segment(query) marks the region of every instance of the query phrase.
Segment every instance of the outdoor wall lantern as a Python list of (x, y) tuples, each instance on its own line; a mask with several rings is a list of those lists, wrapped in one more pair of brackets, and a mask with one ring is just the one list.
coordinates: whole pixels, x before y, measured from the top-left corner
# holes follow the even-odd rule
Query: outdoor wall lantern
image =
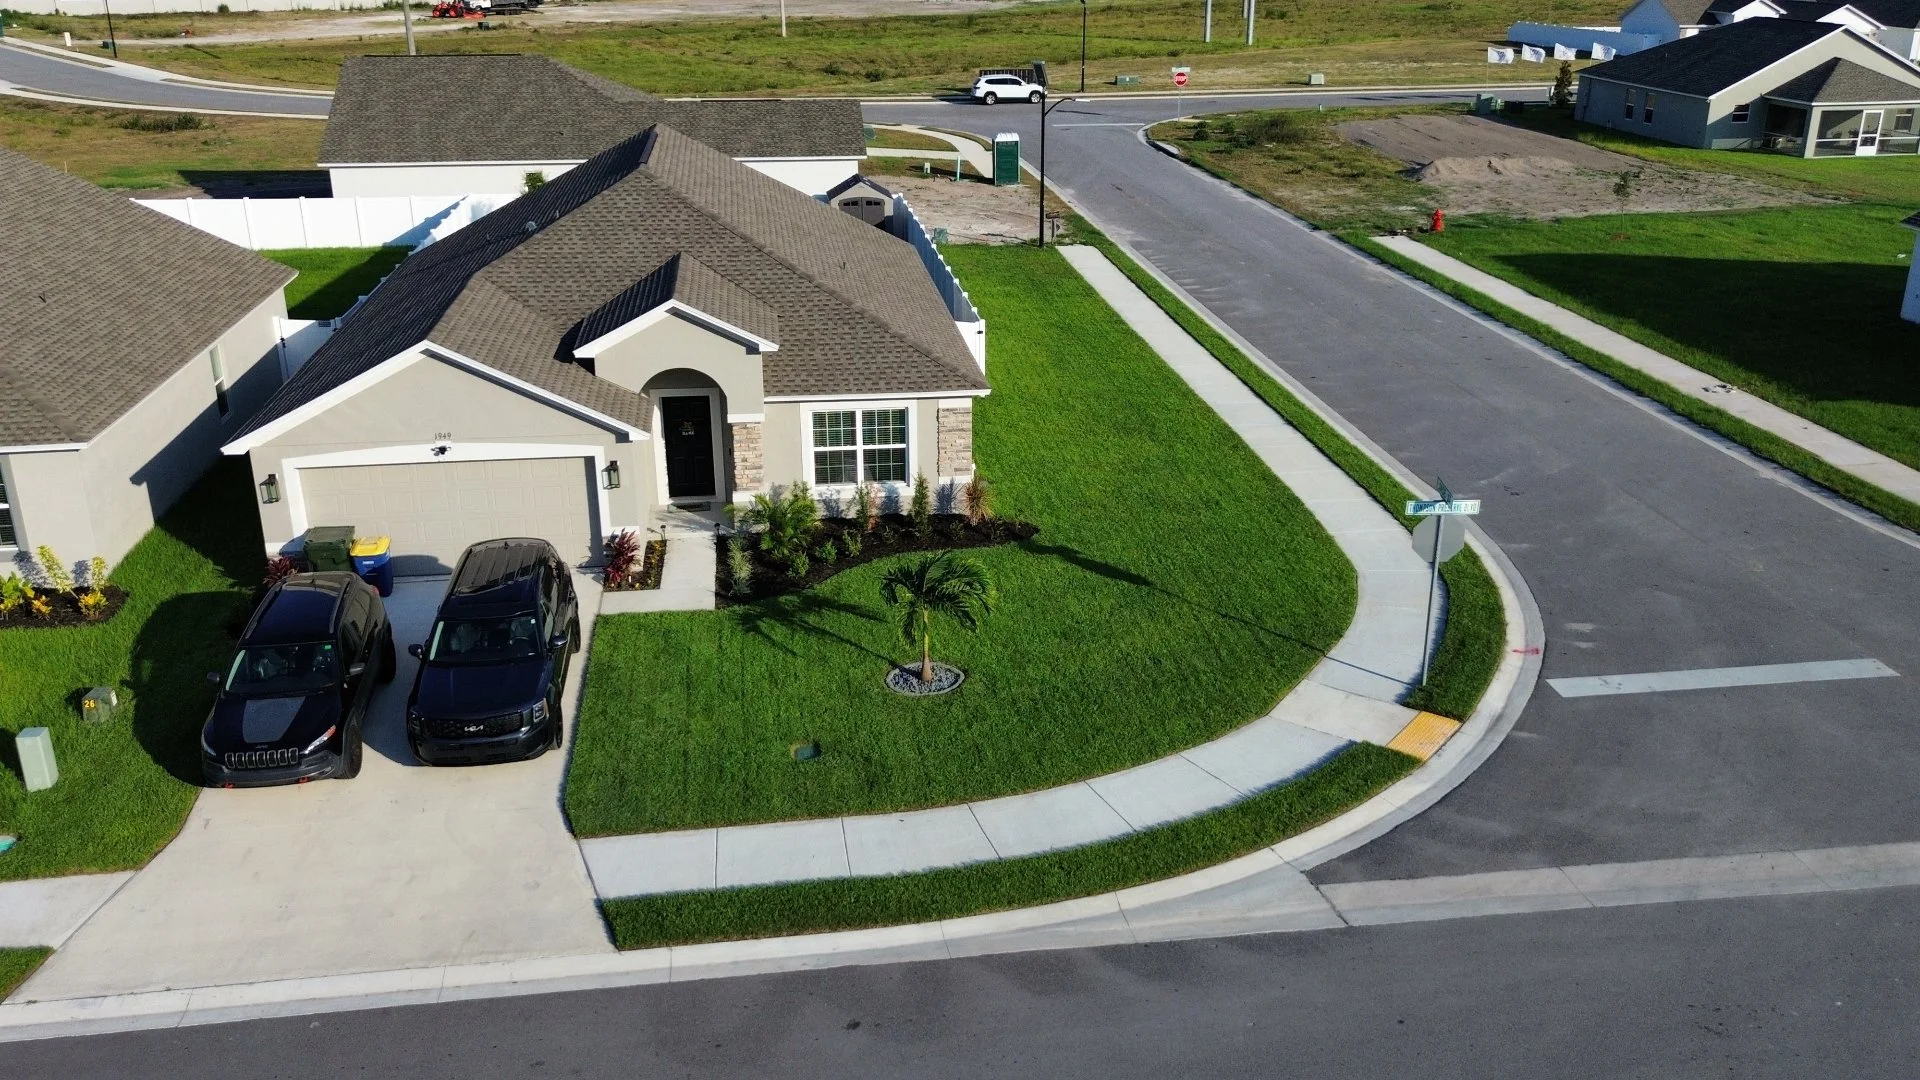
[(274, 504), (280, 501), (280, 492), (276, 474), (270, 473), (258, 484), (261, 494), (261, 500), (263, 504)]
[(611, 490), (620, 488), (621, 484), (619, 467), (617, 461), (609, 461), (602, 471), (606, 489)]

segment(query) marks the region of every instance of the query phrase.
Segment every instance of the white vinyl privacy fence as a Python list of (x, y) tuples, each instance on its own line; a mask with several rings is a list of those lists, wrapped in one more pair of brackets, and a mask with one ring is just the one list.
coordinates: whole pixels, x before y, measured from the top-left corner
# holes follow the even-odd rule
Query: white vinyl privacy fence
[(472, 195), (464, 196), (407, 196), (271, 199), (134, 199), (137, 203), (240, 246), (255, 250), (339, 247), (420, 246), (447, 235), (510, 200), (511, 196)]
[(986, 325), (925, 227), (902, 195), (895, 194), (893, 219), (896, 224), (893, 232), (914, 246), (975, 361), (984, 373), (986, 365)]

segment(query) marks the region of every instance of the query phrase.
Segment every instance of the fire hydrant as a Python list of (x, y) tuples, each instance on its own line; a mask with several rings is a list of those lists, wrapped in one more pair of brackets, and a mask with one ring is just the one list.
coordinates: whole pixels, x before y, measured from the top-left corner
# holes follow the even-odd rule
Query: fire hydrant
[(1443, 232), (1445, 227), (1445, 217), (1444, 210), (1440, 209), (1435, 209), (1432, 214), (1431, 231), (1435, 233)]

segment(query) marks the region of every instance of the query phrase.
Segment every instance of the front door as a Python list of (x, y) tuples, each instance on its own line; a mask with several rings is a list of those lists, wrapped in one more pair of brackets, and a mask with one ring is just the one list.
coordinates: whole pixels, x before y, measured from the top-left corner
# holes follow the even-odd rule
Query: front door
[(1877, 154), (1877, 146), (1884, 115), (1882, 110), (1865, 111), (1855, 156), (1873, 156)]
[(663, 397), (660, 402), (669, 499), (713, 498), (717, 495), (714, 465), (711, 399), (703, 395)]

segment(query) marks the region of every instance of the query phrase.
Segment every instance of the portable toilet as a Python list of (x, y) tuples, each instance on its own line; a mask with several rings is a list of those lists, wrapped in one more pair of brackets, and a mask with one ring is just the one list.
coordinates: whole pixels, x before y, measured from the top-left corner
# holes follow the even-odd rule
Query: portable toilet
[(1017, 186), (1021, 180), (1020, 151), (1020, 136), (1016, 133), (1004, 132), (995, 135), (993, 147), (993, 161), (994, 165), (993, 182), (996, 186)]

